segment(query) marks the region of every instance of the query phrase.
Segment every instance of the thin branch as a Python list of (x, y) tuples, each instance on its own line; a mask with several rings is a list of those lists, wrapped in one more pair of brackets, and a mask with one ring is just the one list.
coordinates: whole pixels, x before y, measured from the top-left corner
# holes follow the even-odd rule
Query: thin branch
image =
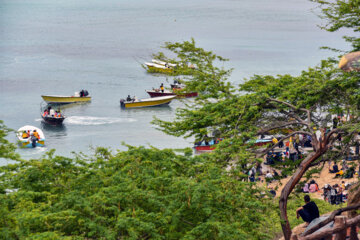
[(285, 123), (277, 126), (270, 127), (266, 129), (259, 130), (257, 133), (258, 134), (266, 133), (266, 132), (276, 129), (282, 128), (287, 126), (296, 125), (307, 125), (307, 124), (300, 122), (287, 122), (289, 123)]
[(308, 109), (304, 108), (299, 108), (287, 102), (272, 98), (267, 98), (271, 101), (283, 104), (295, 110), (298, 110), (303, 111), (307, 113), (311, 112)]

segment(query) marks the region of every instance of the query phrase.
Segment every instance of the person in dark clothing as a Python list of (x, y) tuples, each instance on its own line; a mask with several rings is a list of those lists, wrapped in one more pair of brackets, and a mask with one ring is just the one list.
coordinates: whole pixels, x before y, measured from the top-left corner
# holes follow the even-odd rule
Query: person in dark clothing
[(336, 129), (339, 121), (337, 117), (334, 117), (333, 120), (333, 129)]
[(132, 101), (132, 99), (129, 94), (126, 99), (126, 101)]
[(335, 173), (339, 172), (339, 170), (337, 165), (336, 162), (333, 166), (333, 167), (332, 171), (330, 168), (329, 172), (331, 173)]
[(304, 197), (305, 205), (301, 207), (296, 210), (297, 216), (297, 218), (301, 217), (305, 222), (309, 223), (316, 218), (320, 217), (319, 216), (319, 211), (317, 205), (312, 201), (310, 201), (310, 197), (309, 195), (305, 195)]

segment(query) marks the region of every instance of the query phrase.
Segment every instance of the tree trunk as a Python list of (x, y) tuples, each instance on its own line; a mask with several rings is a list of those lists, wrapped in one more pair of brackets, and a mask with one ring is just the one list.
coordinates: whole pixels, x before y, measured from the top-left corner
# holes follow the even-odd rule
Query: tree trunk
[(279, 201), (281, 224), (285, 240), (290, 240), (292, 231), (288, 220), (287, 213), (287, 202), (289, 194), (291, 193), (295, 186), (300, 180), (304, 174), (311, 165), (312, 161), (313, 162), (320, 157), (323, 153), (323, 152), (319, 150), (315, 151), (317, 152), (311, 153), (303, 160), (298, 168), (291, 178), (286, 184), (281, 193), (281, 195)]

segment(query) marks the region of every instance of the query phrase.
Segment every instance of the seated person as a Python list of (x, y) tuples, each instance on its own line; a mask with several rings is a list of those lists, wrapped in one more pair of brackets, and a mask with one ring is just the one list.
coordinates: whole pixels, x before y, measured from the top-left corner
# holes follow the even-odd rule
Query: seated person
[(337, 172), (335, 176), (335, 178), (340, 177), (342, 177), (344, 175), (344, 171), (342, 170), (341, 170)]
[(28, 138), (30, 135), (25, 131), (23, 131), (22, 136), (23, 139)]
[(269, 187), (269, 192), (274, 198), (276, 195), (276, 191), (271, 187)]
[(316, 183), (311, 183), (309, 187), (309, 192), (312, 193), (317, 192), (318, 191), (318, 187)]
[(317, 205), (312, 201), (310, 201), (310, 197), (309, 195), (305, 195), (304, 197), (305, 205), (301, 207), (296, 210), (297, 218), (301, 217), (305, 222), (309, 223), (316, 218), (320, 217), (319, 216), (319, 211)]
[(339, 171), (338, 167), (336, 163), (334, 163), (332, 171), (330, 168), (329, 171), (331, 173), (335, 173), (339, 172)]
[(126, 99), (126, 101), (132, 101), (132, 99), (129, 94)]
[(355, 171), (354, 167), (350, 167), (345, 173), (343, 177), (347, 179), (349, 178), (353, 178), (353, 176), (355, 172)]
[(271, 182), (272, 178), (273, 180), (273, 176), (268, 170), (266, 176), (265, 174), (265, 179), (269, 182)]
[(306, 182), (303, 188), (303, 193), (309, 193), (309, 184), (307, 183)]

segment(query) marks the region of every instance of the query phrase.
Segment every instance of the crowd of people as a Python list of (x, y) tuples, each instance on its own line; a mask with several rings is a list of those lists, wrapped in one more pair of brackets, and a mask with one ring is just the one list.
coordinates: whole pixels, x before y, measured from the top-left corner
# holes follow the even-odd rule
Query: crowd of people
[(48, 108), (44, 110), (43, 115), (43, 117), (50, 117), (48, 116), (52, 117), (59, 118), (63, 117), (60, 111), (54, 110), (50, 105)]
[(358, 172), (356, 172), (354, 167), (353, 166), (349, 167), (346, 161), (347, 160), (343, 160), (341, 165), (341, 169), (340, 170), (336, 162), (335, 161), (333, 165), (331, 170), (330, 166), (329, 169), (329, 173), (334, 173), (335, 175), (335, 177), (344, 178), (346, 179), (353, 178), (354, 174), (359, 174), (360, 171), (360, 167)]

